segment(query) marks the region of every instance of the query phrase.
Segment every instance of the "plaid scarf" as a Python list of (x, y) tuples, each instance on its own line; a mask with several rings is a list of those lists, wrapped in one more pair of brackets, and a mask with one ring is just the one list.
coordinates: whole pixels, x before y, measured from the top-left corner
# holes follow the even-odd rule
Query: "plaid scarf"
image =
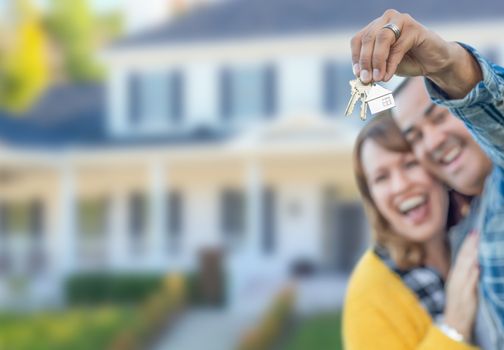
[(374, 252), (390, 269), (400, 277), (403, 282), (418, 298), (421, 304), (431, 316), (434, 321), (439, 321), (443, 315), (445, 304), (445, 299), (444, 282), (439, 273), (435, 270), (425, 266), (421, 266), (407, 270), (399, 269), (386, 249), (380, 246), (375, 246)]

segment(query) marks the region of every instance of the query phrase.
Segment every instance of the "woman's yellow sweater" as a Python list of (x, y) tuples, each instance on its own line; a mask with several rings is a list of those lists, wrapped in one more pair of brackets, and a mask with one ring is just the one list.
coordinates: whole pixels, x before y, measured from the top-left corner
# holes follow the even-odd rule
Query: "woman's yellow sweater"
[(410, 349), (425, 350), (468, 350), (477, 348), (451, 339), (439, 330), (427, 312), (421, 305), (415, 294), (403, 283), (401, 279), (384, 264), (372, 251), (368, 251), (361, 259), (353, 273), (348, 288), (343, 315), (343, 335), (346, 350), (406, 350)]

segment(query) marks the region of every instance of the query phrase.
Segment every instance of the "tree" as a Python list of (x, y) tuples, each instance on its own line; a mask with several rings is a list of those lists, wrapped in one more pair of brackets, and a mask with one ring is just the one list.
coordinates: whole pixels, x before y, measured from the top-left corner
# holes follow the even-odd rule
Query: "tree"
[(61, 48), (64, 68), (68, 80), (76, 82), (82, 82), (95, 80), (101, 77), (101, 69), (93, 59), (94, 43), (95, 38), (94, 33), (94, 26), (95, 22), (90, 8), (86, 0), (51, 0), (50, 5), (50, 11), (47, 22), (49, 31), (52, 37)]
[(45, 87), (48, 79), (46, 49), (46, 39), (39, 15), (29, 0), (16, 0), (12, 9), (12, 39), (11, 44), (4, 48), (0, 60), (0, 106), (12, 112), (21, 112), (30, 106), (39, 96)]

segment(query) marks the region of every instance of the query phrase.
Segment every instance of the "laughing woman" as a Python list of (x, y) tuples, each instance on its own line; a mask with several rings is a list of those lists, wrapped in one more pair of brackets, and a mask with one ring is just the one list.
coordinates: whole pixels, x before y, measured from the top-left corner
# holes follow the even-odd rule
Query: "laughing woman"
[(477, 259), (477, 234), (468, 235), (450, 271), (450, 252), (446, 237), (446, 222), (449, 202), (447, 190), (419, 165), (390, 115), (384, 115), (374, 119), (363, 128), (357, 140), (354, 156), (354, 164), (357, 181), (373, 229), (374, 247), (363, 256), (354, 271), (350, 281), (344, 308), (343, 329), (346, 350), (395, 350), (410, 349), (455, 350), (476, 349), (471, 340), (477, 306), (477, 284), (479, 273)]

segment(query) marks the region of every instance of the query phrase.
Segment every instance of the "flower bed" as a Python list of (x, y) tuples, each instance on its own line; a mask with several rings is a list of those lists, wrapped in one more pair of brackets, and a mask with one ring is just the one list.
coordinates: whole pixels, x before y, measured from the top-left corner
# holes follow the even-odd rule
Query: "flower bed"
[(0, 320), (0, 348), (5, 349), (28, 350), (55, 350), (106, 349), (111, 339), (123, 328), (128, 326), (134, 313), (132, 309), (115, 307), (102, 307), (93, 309), (74, 309), (61, 312), (42, 313), (34, 315), (1, 315)]
[(148, 347), (170, 323), (175, 321), (183, 310), (186, 302), (185, 281), (183, 277), (174, 275), (165, 278), (158, 289), (137, 305), (105, 305), (89, 307), (73, 307), (65, 311), (49, 312), (34, 314), (6, 314), (0, 315), (0, 349), (33, 350), (104, 350), (108, 349), (123, 350), (144, 349)]
[(245, 334), (238, 347), (239, 350), (266, 350), (274, 347), (287, 329), (288, 325), (292, 318), (295, 294), (293, 288), (286, 288), (277, 296), (272, 305), (256, 327)]

